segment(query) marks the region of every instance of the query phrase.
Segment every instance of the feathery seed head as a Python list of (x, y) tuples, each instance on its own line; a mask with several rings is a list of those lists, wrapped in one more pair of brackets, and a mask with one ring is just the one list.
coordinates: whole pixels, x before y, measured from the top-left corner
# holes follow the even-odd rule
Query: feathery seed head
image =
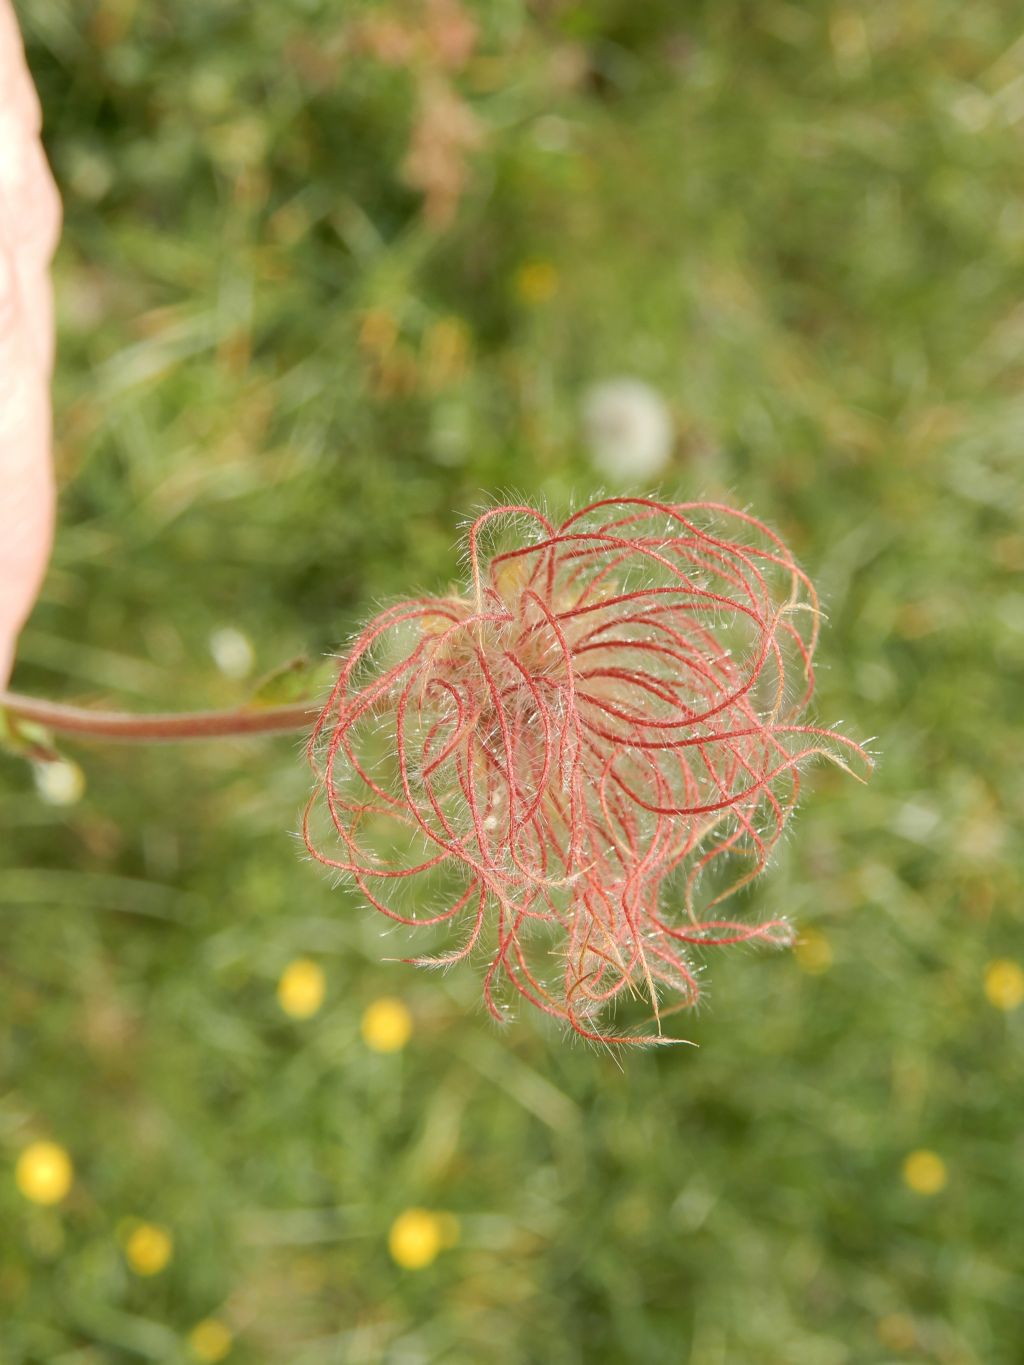
[[(444, 967), (485, 946), (484, 998), (493, 1016), (502, 1018), (502, 987), (568, 1023), (578, 1035), (600, 1042), (661, 1043), (662, 999), (679, 1009), (696, 1003), (699, 988), (690, 954), (701, 945), (791, 941), (785, 921), (754, 923), (721, 917), (721, 902), (762, 871), (798, 799), (800, 766), (814, 755), (869, 765), (861, 747), (832, 731), (799, 722), (814, 684), (812, 663), (819, 618), (814, 589), (780, 538), (752, 516), (723, 505), (624, 498), (598, 501), (557, 524), (527, 505), (499, 506), (480, 515), (468, 530), (469, 583), (464, 593), (399, 602), (378, 614), (353, 643), (309, 743), (317, 784), (304, 818), (304, 837), (315, 859), (348, 875), (373, 907), (403, 925), (446, 925), (459, 936), (450, 952), (414, 961)], [(606, 1033), (600, 1018), (625, 993), (650, 999), (657, 1029), (642, 1036)], [(406, 881), (441, 909), (417, 918), (398, 893)]]

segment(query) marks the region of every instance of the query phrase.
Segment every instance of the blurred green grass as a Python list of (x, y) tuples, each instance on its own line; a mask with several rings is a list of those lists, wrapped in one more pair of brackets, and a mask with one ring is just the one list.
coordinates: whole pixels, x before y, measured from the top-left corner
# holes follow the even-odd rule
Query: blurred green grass
[[(642, 376), (670, 402), (678, 437), (665, 491), (738, 500), (780, 527), (822, 590), (831, 620), (823, 641), (819, 714), (879, 738), (880, 766), (865, 790), (823, 770), (752, 910), (792, 914), (815, 947), (798, 955), (709, 958), (709, 1002), (688, 1026), (700, 1049), (616, 1059), (573, 1046), (533, 1017), (500, 1034), (482, 1017), (473, 969), (440, 978), (381, 961), (399, 951), (368, 911), (314, 874), (293, 842), (307, 776), (292, 740), (139, 753), (81, 747), (86, 795), (64, 808), (40, 800), (27, 765), (0, 759), (0, 1363), (78, 1365), (196, 1359), (198, 1321), (224, 1322), (236, 1362), (685, 1362), (689, 1365), (1014, 1365), (1024, 1358), (1024, 1153), (1019, 1112), (1023, 1010), (1000, 1012), (985, 998), (986, 965), (1021, 952), (1024, 613), (1020, 398), (1024, 232), (1020, 145), (1024, 44), (1012, 6), (903, 0), (889, 6), (508, 0), (472, 8), (480, 33), (463, 61), (456, 8), (372, 3), (19, 3), (67, 219), (57, 270), (61, 339), (56, 395), (62, 529), (43, 597), (23, 640), (16, 682), (27, 691), (125, 698), (130, 705), (228, 704), (249, 686), (215, 667), (217, 632), (242, 631), (261, 669), (335, 649), (381, 598), (451, 579), (459, 517), (506, 488), (561, 506), (594, 490), (578, 409), (587, 385), (620, 372)], [(416, 1206), (456, 1215), (460, 1239), (423, 1270), (401, 1269), (387, 1252), (393, 1219)], [(425, 198), (406, 155), (438, 88), (475, 121), (474, 137), (434, 132), (442, 189)], [(76, 1180), (59, 1206), (26, 1201), (13, 1178), (19, 1152), (47, 1137), (69, 1151)], [(305, 1022), (286, 1018), (275, 996), (281, 971), (299, 957), (323, 967), (325, 1006)], [(382, 1056), (360, 1038), (364, 1007), (398, 995), (414, 1017), (408, 1047)], [(124, 1250), (133, 1219), (169, 1229), (174, 1254), (157, 1275), (134, 1274)], [(902, 1164), (917, 1149), (939, 1154), (948, 1182), (930, 1197), (907, 1187)], [(389, 64), (397, 22), (420, 35)]]

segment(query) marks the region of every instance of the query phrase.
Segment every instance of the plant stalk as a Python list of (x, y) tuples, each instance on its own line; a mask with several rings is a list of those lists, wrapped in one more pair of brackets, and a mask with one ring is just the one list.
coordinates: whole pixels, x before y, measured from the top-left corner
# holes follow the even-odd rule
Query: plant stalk
[(165, 743), (283, 733), (311, 728), (322, 706), (310, 700), (285, 705), (185, 712), (141, 713), (95, 710), (22, 695), (0, 689), (0, 711), (16, 719), (38, 724), (55, 733), (116, 742), (139, 743)]

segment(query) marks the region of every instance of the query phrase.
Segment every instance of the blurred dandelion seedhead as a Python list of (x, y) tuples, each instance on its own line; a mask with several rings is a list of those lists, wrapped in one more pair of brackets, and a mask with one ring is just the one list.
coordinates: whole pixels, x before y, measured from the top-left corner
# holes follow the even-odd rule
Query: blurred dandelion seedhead
[[(597, 1042), (662, 1042), (661, 1018), (699, 998), (694, 950), (744, 942), (789, 943), (785, 921), (750, 922), (722, 916), (722, 902), (762, 871), (798, 800), (801, 766), (815, 755), (867, 768), (865, 752), (844, 736), (799, 721), (813, 690), (812, 658), (820, 619), (814, 590), (778, 535), (747, 514), (722, 505), (625, 498), (595, 502), (557, 525), (530, 506), (499, 506), (480, 515), (467, 532), (469, 579), (465, 592), (402, 601), (381, 612), (352, 644), (309, 742), (317, 782), (303, 821), (306, 842), (315, 859), (347, 877), (379, 912), (402, 924), (453, 931), (454, 945), (411, 961), (443, 967), (473, 954), (483, 958), (485, 1005), (498, 1020), (516, 994)], [(608, 1033), (600, 1019), (626, 995), (649, 1000), (655, 1023), (639, 1034)]]
[(583, 425), (593, 464), (599, 474), (620, 486), (658, 479), (670, 463), (674, 439), (672, 415), (663, 397), (649, 384), (631, 377), (620, 377), (596, 384), (585, 392), (582, 407)]

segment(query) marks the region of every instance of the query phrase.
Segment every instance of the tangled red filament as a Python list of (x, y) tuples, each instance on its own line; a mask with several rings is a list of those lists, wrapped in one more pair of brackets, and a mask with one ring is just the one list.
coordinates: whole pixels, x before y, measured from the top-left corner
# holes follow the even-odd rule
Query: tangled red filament
[[(662, 998), (682, 1009), (699, 997), (692, 952), (703, 945), (790, 941), (785, 920), (751, 923), (720, 916), (721, 902), (761, 872), (798, 799), (800, 766), (814, 755), (868, 762), (860, 746), (833, 731), (798, 722), (813, 691), (812, 658), (820, 619), (814, 590), (780, 538), (755, 518), (723, 505), (626, 499), (597, 501), (557, 525), (530, 506), (499, 506), (478, 517), (467, 533), (470, 579), (466, 593), (406, 600), (381, 612), (354, 641), (309, 742), (318, 781), (303, 824), (312, 856), (351, 878), (373, 907), (404, 925), (452, 927), (460, 937), (449, 951), (410, 960), (441, 967), (485, 950), (484, 997), (493, 1016), (503, 1018), (502, 985), (597, 1042), (661, 1042)], [(657, 1026), (640, 1036), (603, 1032), (598, 1016), (624, 992), (649, 999)], [(312, 824), (323, 811), (332, 851), (325, 851)]]

